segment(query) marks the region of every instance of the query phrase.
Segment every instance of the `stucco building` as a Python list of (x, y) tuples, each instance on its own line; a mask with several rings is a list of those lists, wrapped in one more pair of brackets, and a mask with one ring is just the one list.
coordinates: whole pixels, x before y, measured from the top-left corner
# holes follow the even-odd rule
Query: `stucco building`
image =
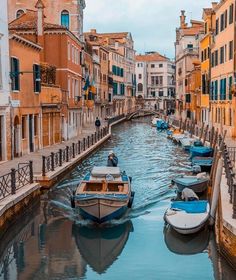
[(158, 109), (163, 110), (168, 110), (174, 108), (175, 94), (175, 64), (168, 58), (162, 55), (157, 52), (147, 52), (145, 55), (136, 55), (136, 66), (137, 92), (137, 96), (145, 99), (154, 99)]

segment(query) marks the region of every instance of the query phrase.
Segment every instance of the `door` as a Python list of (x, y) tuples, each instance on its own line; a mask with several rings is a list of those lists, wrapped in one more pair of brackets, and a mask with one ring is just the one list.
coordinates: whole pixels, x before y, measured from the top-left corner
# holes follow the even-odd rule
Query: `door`
[(3, 126), (3, 116), (0, 116), (0, 161), (4, 160), (3, 159), (3, 151), (2, 147), (3, 143), (3, 138), (2, 140), (3, 136), (2, 130)]
[(34, 152), (34, 137), (33, 122), (33, 115), (29, 115), (29, 144), (30, 152)]

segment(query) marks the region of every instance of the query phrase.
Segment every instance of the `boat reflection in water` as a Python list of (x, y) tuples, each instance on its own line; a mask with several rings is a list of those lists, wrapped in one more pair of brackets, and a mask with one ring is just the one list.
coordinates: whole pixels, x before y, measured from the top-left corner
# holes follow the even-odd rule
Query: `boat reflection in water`
[(101, 227), (97, 228), (91, 227), (83, 227), (79, 225), (73, 224), (73, 235), (75, 239), (76, 244), (83, 258), (91, 267), (95, 271), (100, 274), (104, 273), (114, 262), (119, 256), (122, 252), (124, 248), (129, 237), (130, 232), (133, 232), (133, 226), (131, 221), (114, 226), (110, 227)]
[(172, 252), (176, 254), (185, 255), (189, 255), (198, 254), (203, 252), (208, 248), (210, 237), (210, 231), (206, 228), (202, 230), (196, 234), (188, 235), (184, 235), (180, 234), (174, 230), (174, 229), (167, 225), (164, 229), (164, 237), (167, 248)]

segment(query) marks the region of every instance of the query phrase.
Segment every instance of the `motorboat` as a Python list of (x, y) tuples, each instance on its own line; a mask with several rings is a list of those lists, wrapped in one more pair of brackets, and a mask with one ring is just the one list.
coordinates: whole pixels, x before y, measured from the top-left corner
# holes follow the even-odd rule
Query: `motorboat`
[(188, 188), (192, 190), (196, 193), (202, 193), (207, 189), (209, 180), (206, 173), (199, 173), (198, 175), (194, 176), (181, 176), (177, 177), (172, 180), (172, 184), (176, 185), (178, 193), (183, 191), (183, 189)]
[(194, 157), (192, 160), (192, 165), (195, 166), (200, 166), (202, 172), (210, 172), (211, 170), (211, 168), (213, 164), (213, 157)]
[(169, 125), (166, 121), (162, 120), (158, 120), (156, 125), (157, 127), (157, 129), (161, 130), (165, 130), (169, 128)]
[(160, 118), (156, 117), (155, 116), (152, 120), (152, 126), (157, 127), (157, 122), (161, 120)]
[(194, 146), (190, 148), (191, 158), (198, 157), (211, 157), (213, 153), (213, 149), (210, 147), (201, 146), (199, 147)]
[(79, 251), (83, 258), (91, 267), (95, 271), (100, 274), (104, 273), (118, 258), (122, 252), (128, 240), (130, 233), (133, 232), (133, 226), (131, 221), (127, 221), (127, 222), (113, 226), (97, 227), (96, 228), (92, 227), (78, 225), (74, 224), (72, 229), (72, 233), (75, 239), (76, 244)]
[(185, 138), (181, 138), (179, 141), (184, 149), (184, 150), (189, 151), (190, 149), (193, 145), (195, 141), (196, 140), (190, 137), (183, 137)]
[(170, 225), (174, 230), (181, 234), (187, 235), (196, 233), (204, 227), (208, 221), (210, 216), (210, 206), (207, 200), (197, 200), (195, 201), (178, 201), (172, 202), (170, 207), (167, 210), (164, 215), (164, 219), (166, 223)]
[(132, 207), (132, 204), (134, 196), (134, 192), (131, 191), (131, 178), (127, 176), (125, 172), (121, 172), (120, 167), (94, 167), (90, 173), (86, 175), (84, 179), (80, 183), (73, 195), (71, 199), (71, 206), (74, 208), (78, 208), (82, 217), (93, 221), (97, 223), (103, 223), (114, 219), (118, 219), (123, 216), (127, 209)]

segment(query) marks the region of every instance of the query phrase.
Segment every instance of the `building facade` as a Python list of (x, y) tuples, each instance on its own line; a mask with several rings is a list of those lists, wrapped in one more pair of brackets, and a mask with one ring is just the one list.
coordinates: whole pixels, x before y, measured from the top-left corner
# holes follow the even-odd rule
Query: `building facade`
[[(180, 22), (180, 26), (176, 30), (175, 54), (176, 66), (176, 115), (183, 118), (187, 117), (186, 111), (182, 109), (185, 107), (186, 97), (186, 90), (187, 86), (186, 84), (187, 80), (186, 78), (187, 74), (191, 72), (194, 68), (193, 62), (199, 59), (199, 49), (200, 41), (203, 35), (204, 29), (204, 25), (202, 21), (191, 20), (191, 27), (186, 22), (185, 11), (181, 11)], [(190, 118), (194, 119), (194, 116), (190, 116)]]
[(142, 98), (146, 100), (154, 100), (158, 110), (169, 110), (173, 109), (174, 105), (175, 97), (175, 64), (168, 58), (159, 54), (158, 52), (149, 52), (144, 55), (140, 55), (136, 56), (136, 68), (137, 90), (137, 94), (138, 98)]
[(8, 27), (7, 0), (1, 1), (0, 18), (0, 162), (7, 160), (11, 158), (11, 150), (10, 141), (11, 137), (10, 122), (10, 109), (9, 105), (10, 97), (10, 77), (9, 72), (10, 74), (9, 55), (9, 44)]
[[(68, 28), (74, 35), (82, 40), (83, 38), (83, 11), (86, 7), (85, 0), (76, 0), (78, 1), (70, 0), (59, 0), (55, 1), (47, 0), (42, 0), (45, 7), (45, 10), (44, 10), (47, 21), (51, 23), (64, 26)], [(30, 0), (24, 0), (18, 1), (12, 0), (8, 0), (8, 17), (10, 22), (17, 18), (24, 13), (29, 9), (34, 10), (37, 0), (34, 1)], [(37, 1), (41, 3), (41, 0)]]

